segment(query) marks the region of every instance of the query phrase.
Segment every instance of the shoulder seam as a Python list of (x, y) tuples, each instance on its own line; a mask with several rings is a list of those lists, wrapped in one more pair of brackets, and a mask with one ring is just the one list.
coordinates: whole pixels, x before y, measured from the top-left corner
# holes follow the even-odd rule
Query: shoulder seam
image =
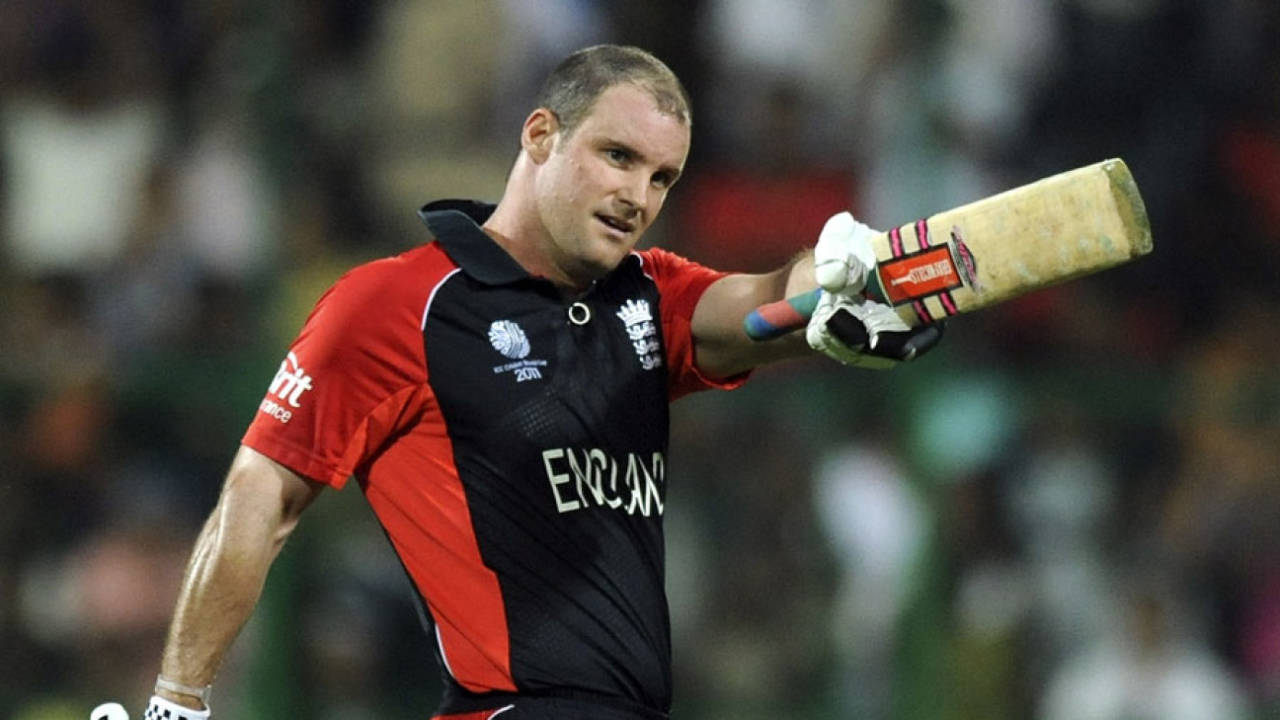
[(443, 276), (435, 285), (432, 289), (424, 306), (421, 318), (420, 326), (420, 330), (425, 331), (425, 327), (431, 306), (438, 291), (451, 277), (461, 271), (461, 268), (455, 267)]
[(643, 275), (656, 284), (656, 279), (649, 272), (645, 257), (642, 253), (633, 249), (630, 252), (631, 255), (635, 256), (640, 265), (640, 269)]

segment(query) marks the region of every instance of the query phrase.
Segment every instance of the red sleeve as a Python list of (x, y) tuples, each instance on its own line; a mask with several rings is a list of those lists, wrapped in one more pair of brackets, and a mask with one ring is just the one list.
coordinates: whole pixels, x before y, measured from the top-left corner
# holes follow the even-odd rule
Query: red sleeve
[(670, 378), (668, 392), (670, 401), (687, 394), (706, 389), (734, 389), (741, 386), (749, 377), (750, 371), (722, 379), (711, 379), (701, 373), (694, 363), (694, 345), (691, 326), (693, 313), (702, 295), (710, 285), (727, 274), (707, 267), (660, 248), (652, 248), (635, 253), (640, 257), (644, 271), (657, 285), (661, 297), (660, 312)]
[(347, 273), (321, 297), (273, 378), (242, 443), (313, 480), (338, 488), (385, 443), (386, 439), (420, 413), (429, 396), (420, 322), (432, 289), (445, 276), (452, 265), (434, 243), (396, 257), (368, 263)]

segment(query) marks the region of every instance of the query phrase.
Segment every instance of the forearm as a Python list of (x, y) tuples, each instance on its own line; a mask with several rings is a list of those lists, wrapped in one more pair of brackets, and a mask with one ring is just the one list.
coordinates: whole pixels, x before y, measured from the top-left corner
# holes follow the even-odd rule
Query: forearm
[(809, 249), (797, 254), (784, 266), (766, 275), (758, 282), (746, 281), (749, 288), (747, 306), (742, 312), (742, 317), (736, 318), (733, 328), (734, 334), (733, 342), (740, 348), (746, 363), (752, 367), (776, 361), (811, 354), (811, 349), (805, 340), (804, 332), (794, 332), (771, 341), (763, 342), (754, 341), (746, 336), (743, 324), (746, 314), (760, 306), (807, 293), (816, 288), (813, 252)]
[(743, 328), (743, 320), (750, 311), (761, 305), (804, 293), (816, 287), (812, 251), (806, 251), (799, 254), (781, 268), (765, 274), (737, 274), (726, 276), (707, 289), (694, 314), (693, 323), (699, 369), (713, 377), (725, 377), (767, 363), (811, 352), (801, 332), (766, 342), (757, 342), (748, 338)]
[[(260, 456), (246, 460), (243, 452), (234, 464), (217, 506), (199, 535), (181, 587), (162, 660), (161, 675), (168, 680), (197, 689), (211, 684), (227, 651), (257, 605), (270, 566), (295, 524), (306, 501), (291, 503), (278, 473), (263, 470)], [(158, 694), (177, 703), (195, 707), (197, 698), (161, 689)]]
[(187, 686), (201, 687), (211, 684), (225, 653), (253, 611), (261, 592), (272, 556), (265, 549), (266, 539), (261, 532), (243, 529), (242, 524), (228, 518), (225, 510), (220, 506), (206, 523), (198, 539), (184, 579), (169, 632), (161, 667), (161, 675)]

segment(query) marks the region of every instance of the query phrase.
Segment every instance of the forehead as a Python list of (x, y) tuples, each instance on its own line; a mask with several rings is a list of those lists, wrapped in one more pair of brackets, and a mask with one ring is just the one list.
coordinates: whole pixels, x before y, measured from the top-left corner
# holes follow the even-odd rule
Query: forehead
[(573, 134), (587, 142), (612, 141), (622, 143), (638, 151), (660, 164), (682, 167), (689, 149), (690, 139), (690, 127), (677, 116), (662, 111), (653, 97), (647, 90), (632, 84), (620, 84), (606, 89), (599, 97)]

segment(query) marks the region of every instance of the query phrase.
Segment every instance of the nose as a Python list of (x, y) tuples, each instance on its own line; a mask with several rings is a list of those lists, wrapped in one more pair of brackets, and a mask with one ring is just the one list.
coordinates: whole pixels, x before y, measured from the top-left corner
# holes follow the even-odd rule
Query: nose
[(645, 173), (639, 172), (628, 173), (627, 181), (622, 184), (618, 193), (618, 198), (627, 209), (635, 213), (641, 213), (647, 208), (648, 198), (648, 179)]

